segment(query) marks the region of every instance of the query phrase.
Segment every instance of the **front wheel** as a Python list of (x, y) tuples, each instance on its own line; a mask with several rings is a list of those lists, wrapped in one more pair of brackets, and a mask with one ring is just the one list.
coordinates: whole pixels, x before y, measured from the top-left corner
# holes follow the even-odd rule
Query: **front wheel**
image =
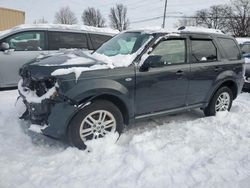
[(224, 111), (230, 111), (232, 104), (233, 99), (233, 95), (231, 89), (227, 87), (221, 87), (221, 88), (217, 90), (217, 91), (212, 98), (208, 105), (204, 110), (204, 114), (207, 116), (212, 116), (216, 115), (217, 112)]
[(79, 111), (70, 123), (68, 131), (69, 140), (72, 145), (80, 149), (85, 149), (86, 147), (85, 142), (87, 141), (104, 137), (111, 132), (117, 132), (121, 135), (123, 128), (123, 118), (121, 113), (118, 107), (112, 103), (108, 101), (104, 100), (97, 100), (92, 103)]

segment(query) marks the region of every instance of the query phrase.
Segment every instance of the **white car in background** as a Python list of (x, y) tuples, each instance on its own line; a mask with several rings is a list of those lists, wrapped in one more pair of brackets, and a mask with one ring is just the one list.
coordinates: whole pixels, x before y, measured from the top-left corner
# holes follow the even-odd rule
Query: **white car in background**
[(40, 54), (45, 55), (49, 55), (59, 51), (63, 49), (72, 49), (95, 50), (101, 46), (105, 42), (111, 38), (119, 32), (109, 28), (98, 28), (87, 26), (73, 25), (51, 24), (34, 24), (32, 25), (21, 25), (5, 31), (0, 32), (0, 88), (15, 87), (20, 78), (18, 74), (19, 68), (24, 64), (30, 61), (35, 58)]
[(236, 39), (239, 44), (242, 51), (243, 57), (245, 58), (246, 68), (245, 79), (245, 83), (243, 89), (244, 91), (248, 91), (249, 93), (250, 89), (250, 38), (236, 38)]

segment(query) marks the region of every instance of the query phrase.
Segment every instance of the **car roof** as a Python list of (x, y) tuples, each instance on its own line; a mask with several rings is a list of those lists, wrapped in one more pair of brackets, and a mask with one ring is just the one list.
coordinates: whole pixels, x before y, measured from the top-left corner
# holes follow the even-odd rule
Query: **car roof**
[(101, 34), (106, 35), (113, 36), (119, 33), (119, 32), (120, 31), (109, 28), (99, 28), (90, 26), (82, 25), (75, 25), (57, 24), (22, 24), (11, 29), (3, 31), (0, 32), (0, 38), (3, 36), (10, 34), (13, 34), (21, 31), (38, 30), (60, 31), (73, 32), (92, 33), (97, 34)]

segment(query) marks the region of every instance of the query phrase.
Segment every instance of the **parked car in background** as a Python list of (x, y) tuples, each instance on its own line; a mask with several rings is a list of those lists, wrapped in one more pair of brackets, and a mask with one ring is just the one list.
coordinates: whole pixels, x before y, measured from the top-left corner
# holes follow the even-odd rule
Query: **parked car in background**
[(250, 92), (250, 38), (236, 38), (236, 39), (240, 45), (240, 49), (241, 47), (242, 54), (245, 59), (246, 64), (245, 79), (245, 83), (243, 87), (243, 91), (247, 91)]
[(98, 28), (86, 26), (79, 26), (75, 25), (71, 26), (67, 25), (51, 24), (36, 24), (32, 25), (21, 25), (14, 28), (6, 31), (0, 32), (0, 88), (16, 86), (19, 79), (18, 71), (21, 66), (35, 58), (40, 54), (47, 55), (54, 53), (62, 49), (69, 49), (74, 48), (88, 50), (95, 50), (99, 47), (105, 42), (114, 36), (118, 31), (107, 28)]
[(229, 111), (233, 101), (242, 90), (243, 83), (244, 61), (241, 56), (240, 48), (234, 38), (213, 30), (183, 28), (175, 32), (149, 30), (134, 30), (121, 33), (104, 44), (91, 55), (81, 52), (68, 55), (61, 55), (40, 59), (23, 66), (20, 72), (22, 79), (19, 83), (19, 93), (26, 107), (26, 111), (21, 118), (28, 120), (35, 124), (40, 124), (42, 133), (51, 137), (68, 140), (71, 144), (79, 148), (86, 148), (85, 141), (103, 137), (110, 132), (116, 131), (120, 134), (125, 126), (140, 120), (201, 107), (207, 117), (222, 111)]

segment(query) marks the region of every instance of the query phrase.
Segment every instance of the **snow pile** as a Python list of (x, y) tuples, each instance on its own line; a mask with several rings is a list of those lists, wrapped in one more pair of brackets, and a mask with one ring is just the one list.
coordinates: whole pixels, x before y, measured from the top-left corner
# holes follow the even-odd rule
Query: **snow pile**
[(17, 118), (14, 103), (17, 96), (17, 91), (0, 92), (0, 170), (0, 187), (9, 188), (17, 187), (24, 188), (31, 188), (58, 187), (62, 188), (95, 187), (139, 187), (146, 188), (157, 187), (161, 188), (172, 187), (249, 187), (250, 179), (250, 128), (249, 124), (250, 114), (250, 94), (242, 93), (234, 103), (230, 113), (224, 112), (215, 117), (204, 118), (200, 111), (193, 111), (173, 116), (169, 116), (139, 123), (127, 131), (116, 141), (117, 135), (113, 134), (103, 139), (88, 142), (88, 151), (81, 151), (75, 148), (69, 147), (59, 142), (28, 131), (28, 124)]
[(18, 89), (21, 95), (25, 96), (26, 101), (30, 103), (41, 103), (43, 100), (48, 99), (56, 92), (56, 89), (58, 86), (56, 83), (55, 86), (51, 88), (43, 95), (39, 97), (40, 96), (37, 96), (36, 92), (29, 89), (27, 89), (23, 87), (22, 86), (23, 82), (22, 78), (18, 83)]
[(42, 129), (43, 130), (48, 127), (48, 125), (44, 125), (42, 126), (34, 124), (31, 124), (28, 130), (38, 133), (42, 133)]

